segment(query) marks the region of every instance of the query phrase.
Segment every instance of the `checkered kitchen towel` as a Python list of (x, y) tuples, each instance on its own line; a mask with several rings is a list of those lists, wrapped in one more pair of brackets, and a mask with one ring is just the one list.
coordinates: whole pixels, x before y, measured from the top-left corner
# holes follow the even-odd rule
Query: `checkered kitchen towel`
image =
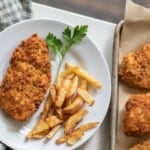
[(31, 0), (0, 0), (0, 31), (2, 30), (8, 26), (22, 20), (26, 19), (31, 18), (32, 13), (31, 4)]
[[(8, 26), (22, 20), (31, 18), (32, 14), (31, 4), (31, 0), (0, 0), (0, 31), (1, 31)], [(0, 150), (10, 150), (10, 149), (6, 147), (6, 146), (1, 143), (0, 144)]]

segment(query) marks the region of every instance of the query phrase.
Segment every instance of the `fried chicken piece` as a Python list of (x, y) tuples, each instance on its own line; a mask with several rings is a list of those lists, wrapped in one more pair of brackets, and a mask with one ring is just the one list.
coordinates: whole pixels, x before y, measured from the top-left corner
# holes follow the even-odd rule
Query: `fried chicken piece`
[(141, 136), (146, 134), (150, 134), (150, 93), (146, 94), (139, 94), (130, 96), (126, 104), (126, 110), (123, 122), (124, 128), (124, 133), (129, 136)]
[(128, 150), (150, 150), (150, 140), (146, 141), (143, 141), (135, 145), (131, 148)]
[(0, 106), (4, 112), (5, 112), (10, 116), (16, 120), (20, 121), (24, 121), (31, 117), (34, 112), (39, 108), (39, 106), (44, 98), (45, 95), (51, 80), (50, 70), (51, 66), (50, 65), (50, 61), (48, 53), (48, 48), (46, 43), (40, 38), (39, 38), (37, 34), (34, 34), (29, 38), (21, 43), (14, 51), (11, 58), (9, 67), (8, 68), (1, 85), (0, 88)]
[(142, 89), (150, 89), (150, 44), (145, 44), (141, 49), (134, 52), (128, 53), (123, 59), (119, 68), (119, 76), (122, 81), (128, 85), (132, 87), (134, 87)]

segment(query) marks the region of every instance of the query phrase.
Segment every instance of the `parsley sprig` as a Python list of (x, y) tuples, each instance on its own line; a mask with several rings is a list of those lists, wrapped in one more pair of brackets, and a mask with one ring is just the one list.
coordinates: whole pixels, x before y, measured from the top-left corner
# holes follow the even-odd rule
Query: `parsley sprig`
[[(81, 42), (86, 35), (88, 30), (88, 26), (86, 25), (80, 25), (75, 26), (72, 30), (68, 27), (66, 27), (62, 33), (62, 38), (65, 40), (63, 41), (51, 33), (48, 33), (47, 38), (46, 36), (46, 41), (48, 45), (49, 48), (52, 49), (53, 53), (58, 54), (60, 57), (60, 62), (58, 68), (56, 77), (57, 75), (58, 77), (58, 75), (60, 68), (61, 65), (64, 58), (66, 54), (71, 48), (74, 44), (77, 44)], [(55, 78), (57, 79), (57, 77)]]

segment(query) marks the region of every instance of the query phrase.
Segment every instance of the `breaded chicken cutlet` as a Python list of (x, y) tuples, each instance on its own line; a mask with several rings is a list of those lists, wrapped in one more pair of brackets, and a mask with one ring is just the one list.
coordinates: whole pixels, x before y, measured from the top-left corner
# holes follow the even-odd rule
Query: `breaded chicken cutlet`
[(128, 85), (134, 87), (142, 89), (150, 89), (150, 44), (145, 44), (141, 49), (134, 52), (128, 53), (123, 59), (119, 68), (119, 76), (122, 81)]
[(47, 44), (36, 34), (34, 34), (26, 40), (21, 43), (14, 51), (11, 58), (9, 67), (8, 68), (1, 84), (0, 89), (0, 106), (3, 111), (16, 120), (20, 121), (24, 121), (31, 117), (34, 112), (39, 108), (39, 106), (44, 98), (45, 95), (50, 83), (51, 78), (50, 71), (50, 61), (48, 53), (48, 49)]
[(124, 133), (129, 136), (141, 136), (146, 134), (150, 134), (150, 93), (146, 94), (139, 94), (130, 96), (126, 104), (126, 110), (123, 122), (124, 128)]
[(139, 143), (135, 145), (131, 148), (128, 150), (150, 150), (150, 140), (146, 141), (144, 141)]

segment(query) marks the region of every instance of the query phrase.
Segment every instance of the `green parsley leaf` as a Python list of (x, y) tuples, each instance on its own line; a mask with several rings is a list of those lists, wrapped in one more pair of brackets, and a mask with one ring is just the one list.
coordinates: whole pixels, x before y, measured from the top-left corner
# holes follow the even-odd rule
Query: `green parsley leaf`
[(72, 38), (72, 43), (75, 44), (76, 44), (82, 41), (82, 40), (86, 35), (88, 28), (88, 26), (86, 25), (82, 25), (80, 26), (76, 26), (74, 30), (74, 32)]
[(66, 27), (62, 33), (62, 38), (64, 38), (65, 42), (62, 42), (62, 40), (58, 39), (56, 36), (51, 33), (48, 34), (46, 38), (46, 43), (47, 43), (49, 48), (52, 49), (55, 54), (57, 54), (61, 55), (61, 59), (59, 64), (57, 72), (57, 77), (58, 75), (58, 73), (60, 69), (61, 64), (66, 54), (74, 44), (77, 44), (83, 40), (83, 39), (86, 35), (88, 30), (88, 26), (86, 25), (77, 25), (75, 28), (71, 29), (68, 27)]
[(62, 41), (55, 36), (51, 33), (49, 33), (46, 38), (46, 43), (48, 44), (49, 48), (53, 48), (52, 49), (55, 54), (60, 53), (60, 51), (63, 45)]
[(66, 27), (63, 32), (62, 34), (64, 39), (67, 41), (69, 41), (71, 38), (71, 29), (68, 27)]

